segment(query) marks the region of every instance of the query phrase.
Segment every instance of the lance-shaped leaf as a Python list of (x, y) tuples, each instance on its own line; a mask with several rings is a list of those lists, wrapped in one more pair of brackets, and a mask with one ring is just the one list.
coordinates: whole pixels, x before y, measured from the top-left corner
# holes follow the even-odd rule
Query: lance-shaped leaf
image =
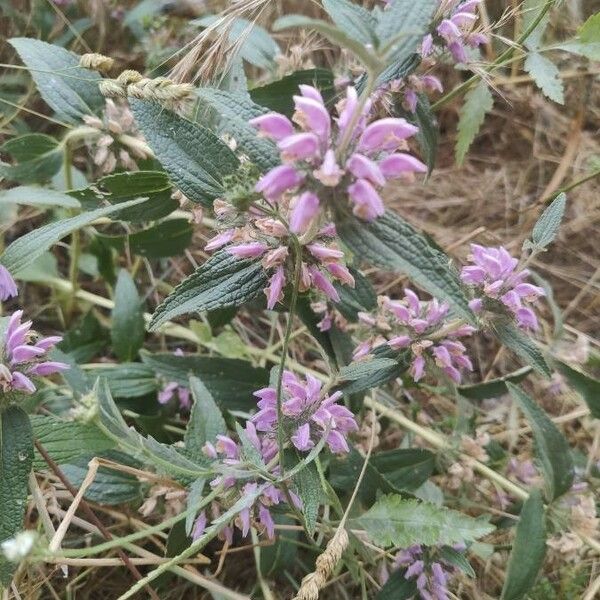
[(550, 369), (542, 353), (532, 339), (511, 323), (502, 321), (492, 324), (492, 330), (501, 342), (521, 358), (525, 364), (532, 366), (535, 370), (546, 377), (550, 377), (551, 373)]
[(406, 547), (416, 544), (428, 545), (466, 543), (473, 541), (493, 531), (494, 527), (482, 518), (473, 518), (462, 513), (428, 503), (409, 499), (403, 499), (400, 495), (390, 494), (381, 498), (365, 513), (354, 521), (359, 527), (365, 529), (371, 540), (385, 547), (391, 546)]
[(549, 59), (545, 56), (537, 52), (533, 52), (527, 55), (524, 65), (525, 70), (529, 73), (537, 86), (547, 98), (559, 104), (564, 104), (564, 88), (563, 83), (560, 77), (560, 72), (557, 66)]
[(266, 287), (268, 278), (260, 261), (237, 258), (225, 251), (219, 251), (180, 284), (174, 290), (155, 311), (149, 326), (149, 330), (155, 330), (167, 321), (175, 317), (193, 312), (208, 311), (220, 308), (239, 306), (256, 297)]
[(192, 201), (211, 208), (213, 200), (224, 193), (223, 177), (235, 173), (240, 162), (230, 148), (212, 132), (208, 129), (179, 116), (154, 102), (131, 99), (130, 104), (137, 123), (162, 166), (179, 189)]
[(542, 249), (548, 246), (556, 237), (564, 215), (566, 204), (566, 195), (561, 192), (544, 211), (534, 226), (532, 233), (532, 246), (537, 249)]
[(373, 358), (373, 359), (355, 362), (341, 369), (339, 375), (341, 382), (341, 388), (345, 395), (350, 395), (382, 385), (400, 376), (407, 368), (408, 364), (404, 362), (389, 358)]
[(125, 208), (145, 202), (146, 198), (139, 198), (117, 205), (113, 205), (80, 214), (74, 217), (57, 221), (36, 229), (22, 236), (9, 245), (0, 258), (0, 262), (9, 270), (16, 273), (31, 263), (61, 239), (74, 231), (86, 226), (98, 219), (112, 214)]
[(410, 0), (393, 0), (389, 8), (380, 12), (376, 32), (381, 42), (394, 42), (393, 56), (395, 60), (402, 60), (416, 52), (431, 22), (433, 16), (439, 5), (438, 0), (421, 0), (417, 2)]
[(533, 433), (536, 457), (540, 464), (546, 485), (546, 494), (549, 501), (551, 501), (567, 492), (571, 488), (574, 478), (574, 466), (569, 446), (565, 438), (546, 414), (534, 401), (534, 400), (518, 387), (508, 382), (507, 386), (513, 398), (525, 415), (529, 423)]
[(501, 597), (502, 600), (520, 600), (525, 597), (534, 584), (543, 563), (546, 549), (546, 536), (545, 513), (542, 497), (539, 490), (533, 490), (529, 497), (523, 505), (516, 530), (516, 534), (509, 560)]
[(369, 10), (350, 0), (323, 0), (323, 7), (338, 28), (346, 32), (349, 36), (365, 45), (373, 45), (377, 42), (375, 31), (377, 24), (377, 20)]
[(532, 371), (532, 367), (527, 366), (499, 378), (489, 380), (481, 383), (469, 385), (463, 385), (458, 387), (459, 393), (463, 396), (470, 399), (481, 400), (502, 396), (508, 392), (506, 385), (507, 382), (518, 383), (527, 377)]
[(590, 410), (591, 415), (600, 420), (600, 381), (582, 372), (571, 367), (565, 363), (558, 361), (554, 361), (556, 368), (567, 380), (570, 386), (583, 398)]
[[(19, 407), (11, 404), (6, 410), (0, 412), (0, 543), (11, 538), (23, 529), (23, 521), (27, 505), (28, 487), (28, 478), (32, 467), (33, 455), (33, 437), (28, 415)], [(0, 550), (0, 587), (9, 585), (16, 565), (7, 561)]]
[(358, 258), (386, 270), (405, 274), (421, 287), (440, 300), (448, 302), (457, 314), (469, 322), (474, 324), (474, 317), (469, 307), (457, 274), (451, 266), (449, 258), (431, 244), (428, 239), (395, 213), (387, 211), (383, 216), (370, 223), (365, 222), (347, 214), (337, 219), (336, 224), (339, 234), (343, 241)]
[(200, 459), (204, 456), (202, 449), (206, 442), (215, 443), (216, 435), (227, 433), (227, 427), (220, 410), (209, 391), (198, 377), (190, 377), (189, 384), (193, 399), (193, 404), (184, 439), (185, 447), (189, 456), (195, 459)]
[(119, 273), (115, 289), (114, 300), (115, 305), (112, 312), (112, 324), (111, 335), (114, 352), (121, 361), (133, 360), (143, 344), (145, 333), (145, 326), (143, 312), (143, 304), (131, 275), (123, 268)]
[(19, 186), (0, 192), (0, 205), (7, 203), (11, 203), (29, 206), (41, 207), (80, 208), (80, 203), (75, 199), (67, 194), (50, 189), (33, 186)]
[(81, 122), (83, 116), (99, 112), (105, 105), (105, 99), (100, 92), (98, 86), (101, 76), (94, 71), (79, 67), (79, 56), (61, 47), (38, 40), (27, 38), (12, 38), (10, 42), (30, 71), (33, 79), (43, 99), (54, 110), (58, 117), (70, 123)]

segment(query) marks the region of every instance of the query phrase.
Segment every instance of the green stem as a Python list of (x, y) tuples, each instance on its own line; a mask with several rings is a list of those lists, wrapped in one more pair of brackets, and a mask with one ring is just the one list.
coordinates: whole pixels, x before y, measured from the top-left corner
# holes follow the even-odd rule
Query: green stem
[(285, 474), (284, 450), (285, 446), (284, 432), (282, 425), (283, 421), (282, 400), (282, 381), (293, 327), (293, 323), (299, 291), (302, 261), (302, 254), (300, 245), (294, 239), (295, 261), (293, 287), (287, 323), (282, 346), (282, 350), (278, 373), (276, 390), (277, 404), (277, 435), (279, 462), (281, 469), (282, 478)]
[[(486, 73), (490, 73), (497, 68), (503, 66), (512, 59), (514, 53), (530, 36), (554, 4), (554, 0), (546, 0), (546, 3), (540, 12), (518, 39), (514, 45), (508, 48), (486, 69)], [(475, 74), (439, 100), (430, 107), (433, 111), (437, 110), (444, 106), (452, 100), (466, 92), (475, 83), (482, 77), (478, 74)]]

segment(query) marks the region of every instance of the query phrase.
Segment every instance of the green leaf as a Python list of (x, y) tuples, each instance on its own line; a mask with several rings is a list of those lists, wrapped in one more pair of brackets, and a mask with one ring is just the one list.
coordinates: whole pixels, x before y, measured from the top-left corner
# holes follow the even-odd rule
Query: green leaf
[(539, 53), (534, 52), (527, 55), (524, 65), (525, 70), (529, 73), (537, 86), (547, 98), (559, 104), (564, 104), (564, 87), (560, 75), (560, 71), (552, 61)]
[(427, 545), (465, 543), (475, 540), (493, 531), (494, 527), (482, 518), (475, 519), (457, 511), (410, 499), (404, 499), (398, 495), (390, 494), (381, 498), (366, 512), (355, 520), (358, 526), (364, 529), (372, 541), (385, 547), (393, 546), (406, 547), (416, 544)]
[(455, 153), (457, 163), (461, 165), (471, 145), (478, 133), (484, 121), (486, 114), (493, 108), (493, 97), (485, 81), (481, 81), (477, 86), (473, 88), (466, 94), (464, 103), (461, 109), (458, 127), (458, 135)]
[(302, 514), (304, 515), (306, 528), (311, 536), (316, 529), (319, 507), (323, 500), (323, 492), (319, 475), (316, 468), (315, 463), (311, 463), (305, 466), (292, 477), (298, 495), (302, 502)]
[(450, 304), (457, 314), (472, 324), (474, 319), (456, 272), (451, 268), (448, 258), (436, 248), (420, 233), (395, 213), (387, 211), (384, 215), (371, 223), (367, 223), (350, 215), (336, 220), (338, 232), (343, 241), (358, 258), (386, 270), (405, 274), (417, 284), (437, 298)]
[(371, 12), (365, 8), (349, 0), (323, 0), (323, 7), (340, 31), (344, 31), (353, 39), (365, 45), (374, 45), (376, 41), (375, 29), (377, 24), (377, 21)]
[(152, 354), (142, 351), (142, 359), (145, 364), (150, 367), (167, 381), (175, 381), (182, 386), (188, 386), (190, 374), (200, 379), (218, 405), (228, 410), (250, 410), (256, 406), (255, 400), (252, 395), (254, 391), (267, 386), (269, 382), (269, 374), (266, 369), (254, 367), (248, 361), (233, 359), (192, 355), (184, 356), (176, 356), (172, 354)]
[(182, 254), (189, 245), (191, 241), (193, 233), (193, 229), (190, 223), (187, 219), (169, 219), (158, 224), (148, 229), (131, 234), (127, 237), (130, 251), (134, 254), (140, 255), (149, 258), (160, 258), (174, 256)]
[(0, 261), (10, 272), (17, 272), (31, 263), (61, 239), (76, 230), (88, 225), (101, 217), (109, 216), (125, 206), (132, 206), (143, 203), (145, 199), (135, 199), (117, 206), (110, 206), (83, 213), (74, 217), (54, 222), (36, 229), (22, 236), (9, 245), (0, 257)]
[[(372, 456), (367, 466), (364, 478), (359, 490), (359, 497), (364, 505), (369, 506), (374, 503), (378, 494), (398, 493), (402, 491), (408, 491), (413, 492), (428, 480), (432, 474), (435, 464), (435, 455), (427, 450), (412, 449), (396, 449), (377, 453)], [(359, 474), (364, 465), (364, 458), (354, 447), (347, 456), (334, 461), (330, 469), (330, 482), (334, 488), (349, 493), (353, 491)]]
[(123, 268), (119, 273), (114, 295), (114, 308), (112, 312), (112, 323), (111, 334), (113, 349), (120, 361), (128, 361), (134, 359), (143, 344), (145, 335), (145, 325), (143, 313), (143, 304), (131, 275)]
[(32, 186), (20, 186), (5, 190), (0, 192), (0, 204), (7, 203), (14, 203), (28, 206), (45, 207), (79, 208), (80, 204), (77, 200), (66, 194), (51, 189)]
[(574, 466), (568, 443), (562, 434), (542, 409), (524, 392), (518, 387), (508, 382), (507, 386), (513, 398), (526, 417), (532, 430), (535, 443), (535, 449), (536, 457), (540, 464), (546, 484), (546, 494), (549, 502), (564, 494), (571, 488), (574, 478)]
[(516, 531), (516, 536), (509, 559), (505, 580), (501, 596), (501, 600), (520, 600), (526, 597), (529, 591), (535, 583), (538, 574), (543, 564), (546, 550), (546, 535), (545, 514), (543, 501), (539, 490), (533, 490), (522, 508)]
[(518, 383), (525, 379), (532, 371), (532, 367), (527, 366), (499, 378), (493, 379), (478, 384), (458, 386), (458, 390), (461, 395), (467, 398), (477, 400), (481, 400), (500, 397), (508, 392), (506, 382)]
[[(135, 476), (100, 466), (93, 481), (84, 494), (84, 498), (89, 501), (104, 505), (112, 506), (141, 500), (142, 496), (141, 484)], [(91, 456), (83, 456), (61, 466), (62, 472), (73, 485), (77, 488), (81, 485), (88, 472), (88, 464)], [(119, 453), (115, 458), (125, 457)]]
[(187, 482), (203, 477), (207, 474), (204, 466), (192, 461), (179, 452), (175, 447), (160, 443), (150, 436), (145, 437), (136, 431), (133, 427), (129, 427), (123, 418), (111, 395), (106, 380), (98, 379), (93, 391), (98, 401), (100, 427), (106, 435), (118, 444), (129, 457), (139, 460), (160, 472)]
[(137, 123), (159, 161), (177, 187), (191, 200), (207, 207), (212, 207), (212, 201), (224, 193), (223, 177), (234, 173), (239, 165), (239, 161), (227, 145), (208, 129), (181, 117), (153, 102), (132, 99), (130, 105)]
[(431, 23), (433, 16), (439, 5), (438, 0), (422, 0), (418, 2), (411, 0), (393, 0), (389, 8), (380, 12), (376, 31), (379, 38), (382, 42), (395, 41), (393, 54), (395, 61), (402, 61), (417, 51), (419, 46)]
[(293, 95), (298, 94), (300, 84), (308, 84), (318, 88), (327, 104), (335, 96), (334, 75), (330, 70), (319, 68), (296, 71), (283, 78), (260, 87), (253, 88), (250, 92), (250, 96), (253, 102), (261, 106), (286, 115), (290, 117), (294, 111)]
[(268, 279), (260, 261), (249, 259), (238, 259), (224, 250), (216, 253), (190, 276), (180, 283), (155, 311), (149, 326), (150, 331), (158, 329), (165, 322), (180, 315), (229, 307), (239, 306), (259, 295), (266, 286)]
[(291, 28), (299, 27), (313, 29), (322, 35), (331, 42), (341, 47), (351, 51), (363, 64), (367, 70), (374, 72), (380, 72), (382, 65), (380, 59), (363, 43), (353, 38), (351, 33), (347, 34), (342, 30), (320, 19), (315, 19), (301, 15), (287, 15), (278, 19), (273, 26), (273, 31), (282, 31)]
[(492, 325), (492, 330), (501, 342), (521, 358), (525, 364), (530, 366), (538, 372), (548, 378), (551, 376), (551, 371), (542, 353), (530, 337), (523, 332), (510, 322), (498, 321)]
[(440, 557), (446, 562), (458, 568), (471, 577), (475, 577), (476, 573), (475, 572), (465, 555), (462, 553), (449, 546), (442, 546), (439, 551)]
[(337, 283), (334, 286), (338, 292), (340, 297), (340, 302), (336, 303), (336, 307), (345, 318), (353, 322), (358, 321), (358, 312), (369, 312), (373, 310), (377, 307), (377, 296), (375, 291), (369, 280), (357, 270), (350, 267), (349, 269), (354, 278), (355, 282), (354, 287)]
[(63, 152), (55, 138), (42, 134), (26, 134), (12, 139), (4, 143), (0, 148), (4, 152), (8, 154), (17, 162), (13, 166), (0, 162), (0, 176), (10, 180), (25, 184), (30, 183), (44, 183), (54, 176), (60, 169), (63, 161)]
[(156, 392), (158, 386), (154, 371), (149, 367), (141, 363), (133, 362), (131, 363), (126, 362), (119, 364), (108, 364), (106, 369), (104, 367), (86, 370), (89, 382), (88, 389), (91, 389), (98, 376), (104, 378), (108, 384), (111, 394), (117, 398), (138, 398)]
[[(232, 22), (228, 23), (228, 34), (229, 40), (239, 52), (241, 57), (254, 66), (265, 69), (270, 69), (274, 67), (276, 57), (281, 54), (280, 48), (267, 31), (256, 23), (237, 16)], [(215, 15), (208, 15), (195, 20), (190, 23), (204, 27), (208, 27), (222, 21), (222, 17)], [(223, 31), (223, 27), (217, 27), (217, 30)]]
[(72, 191), (70, 195), (79, 200), (85, 209), (94, 209), (102, 205), (107, 201), (113, 204), (121, 203), (135, 198), (146, 197), (147, 201), (142, 205), (123, 209), (116, 213), (114, 218), (121, 220), (134, 222), (143, 221), (150, 221), (163, 218), (178, 208), (178, 202), (171, 195), (171, 186), (167, 174), (161, 171), (138, 171), (113, 174), (101, 178), (89, 187)]
[(209, 391), (199, 378), (190, 376), (189, 385), (194, 400), (184, 439), (185, 447), (190, 457), (198, 459), (204, 456), (202, 449), (206, 442), (214, 443), (218, 434), (227, 434), (227, 427), (219, 408)]
[(600, 419), (600, 381), (591, 377), (584, 373), (571, 367), (565, 363), (555, 360), (554, 364), (557, 369), (567, 380), (570, 386), (583, 398), (590, 410), (591, 415), (595, 418)]
[(236, 141), (236, 151), (244, 154), (263, 172), (280, 164), (279, 150), (274, 142), (268, 139), (257, 135), (257, 130), (248, 121), (253, 118), (266, 113), (269, 109), (256, 105), (247, 95), (210, 88), (199, 88), (197, 92), (201, 102), (206, 105), (216, 116), (217, 124), (216, 128), (219, 134), (226, 133)]
[(394, 359), (386, 358), (373, 358), (369, 360), (359, 361), (342, 368), (339, 374), (339, 379), (343, 382), (341, 388), (346, 396), (373, 388), (384, 384), (398, 377), (406, 370), (407, 366)]
[(600, 43), (600, 12), (597, 12), (589, 17), (586, 21), (580, 28), (578, 31), (578, 38), (585, 43)]
[(532, 240), (534, 247), (541, 249), (547, 247), (550, 243), (554, 241), (559, 229), (564, 215), (566, 204), (566, 194), (560, 193), (544, 211), (536, 223), (532, 232)]
[(105, 105), (105, 100), (98, 88), (98, 83), (101, 79), (100, 75), (94, 71), (79, 67), (79, 56), (63, 48), (38, 40), (20, 37), (10, 39), (9, 43), (16, 49), (20, 57), (28, 68), (44, 101), (53, 109), (59, 118), (69, 123), (76, 123), (81, 122), (84, 116), (99, 112)]
[[(65, 421), (53, 416), (37, 415), (31, 415), (30, 418), (34, 436), (58, 465), (65, 464), (83, 456), (98, 455), (115, 447), (115, 442), (107, 437), (92, 423), (88, 424), (76, 421)], [(34, 459), (33, 466), (36, 470), (47, 469), (47, 465), (42, 456), (36, 450)]]
[[(28, 478), (32, 467), (33, 457), (33, 439), (31, 426), (27, 414), (19, 407), (12, 405), (0, 412), (0, 543), (10, 538), (23, 529), (23, 521), (27, 506), (28, 488)], [(8, 586), (12, 578), (12, 574), (16, 566), (8, 562), (0, 551), (0, 585)]]

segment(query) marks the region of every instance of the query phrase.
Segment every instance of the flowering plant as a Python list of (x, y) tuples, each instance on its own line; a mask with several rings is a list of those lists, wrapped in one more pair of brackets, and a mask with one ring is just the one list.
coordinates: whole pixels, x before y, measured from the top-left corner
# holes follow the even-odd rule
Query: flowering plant
[[(60, 39), (42, 27), (38, 36), (9, 39), (45, 104), (53, 111), (43, 132), (31, 133), (17, 113), (4, 119), (13, 134), (1, 147), (0, 175), (12, 186), (0, 192), (0, 212), (9, 224), (0, 234), (0, 383), (0, 585), (8, 596), (33, 587), (47, 564), (65, 568), (69, 589), (97, 566), (121, 569), (114, 598), (188, 596), (192, 585), (224, 598), (293, 597), (298, 600), (337, 597), (445, 599), (486, 595), (514, 599), (541, 596), (535, 583), (545, 558), (600, 551), (592, 493), (597, 482), (597, 442), (587, 419), (599, 417), (597, 382), (571, 337), (577, 328), (564, 325), (551, 285), (539, 273), (569, 257), (559, 246), (563, 217), (577, 215), (571, 199), (597, 172), (561, 187), (573, 148), (569, 144), (554, 176), (539, 172), (546, 191), (530, 190), (498, 228), (480, 218), (473, 198), (485, 187), (473, 184), (459, 199), (447, 199), (437, 186), (469, 171), (452, 171), (446, 147), (458, 111), (455, 159), (460, 166), (508, 85), (525, 82), (553, 102), (564, 103), (564, 86), (558, 66), (566, 53), (597, 60), (599, 17), (593, 14), (572, 39), (542, 43), (569, 27), (551, 27), (553, 0), (526, 0), (503, 16), (481, 0), (359, 1), (321, 0), (319, 12), (290, 15), (287, 2), (278, 2), (278, 20), (271, 21), (268, 1), (227, 5), (220, 16), (204, 14), (184, 27), (185, 13), (147, 18), (112, 3), (73, 23)], [(80, 47), (90, 42), (78, 29), (89, 26), (106, 52), (113, 34), (105, 28), (108, 17), (137, 39), (135, 61), (124, 51), (76, 54), (66, 48), (73, 32)], [(62, 26), (81, 12), (81, 3), (53, 2), (34, 21)], [(440, 227), (443, 200), (465, 212), (451, 227)], [(582, 423), (573, 452), (559, 424), (577, 419)], [(162, 59), (167, 43), (186, 54), (176, 66)], [(565, 309), (567, 315), (595, 284), (592, 277)], [(580, 405), (555, 419), (559, 399)], [(317, 35), (331, 45), (309, 50)], [(486, 578), (492, 569), (502, 569), (502, 577)]]

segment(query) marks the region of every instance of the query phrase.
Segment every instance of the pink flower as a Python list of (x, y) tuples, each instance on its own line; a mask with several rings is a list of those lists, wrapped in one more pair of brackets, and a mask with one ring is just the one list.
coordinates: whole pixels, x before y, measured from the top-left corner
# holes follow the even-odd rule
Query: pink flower
[(385, 179), (393, 179), (401, 177), (407, 174), (411, 174), (415, 172), (423, 173), (427, 173), (427, 166), (419, 160), (409, 154), (403, 153), (395, 153), (387, 156), (379, 162), (379, 167)]
[(269, 284), (265, 291), (267, 298), (267, 308), (270, 310), (274, 308), (275, 304), (283, 298), (283, 288), (285, 284), (285, 274), (282, 266), (278, 266), (269, 282)]
[(3, 348), (0, 352), (0, 380), (0, 391), (7, 392), (13, 390), (17, 390), (29, 393), (35, 392), (36, 388), (30, 376), (48, 376), (68, 369), (70, 365), (55, 361), (44, 361), (42, 357), (57, 343), (61, 341), (62, 337), (52, 336), (42, 339), (36, 344), (30, 344), (32, 321), (21, 323), (23, 311), (19, 310), (12, 314), (8, 321), (4, 335), (4, 341)]
[(311, 133), (298, 133), (284, 138), (277, 144), (281, 152), (281, 157), (284, 162), (291, 162), (299, 160), (305, 160), (315, 158), (319, 153), (319, 140), (315, 134)]
[(268, 246), (266, 244), (259, 242), (249, 242), (251, 243), (240, 244), (227, 247), (225, 251), (239, 258), (256, 258), (263, 255), (268, 250)]
[(0, 263), (0, 301), (5, 301), (9, 298), (14, 297), (18, 295), (18, 290), (16, 284), (9, 271)]
[(261, 193), (269, 200), (278, 201), (282, 194), (295, 188), (303, 182), (305, 176), (290, 165), (280, 165), (267, 172), (264, 176), (260, 178), (255, 188), (257, 192)]
[(369, 152), (373, 152), (386, 150), (391, 151), (396, 150), (404, 140), (416, 134), (418, 130), (417, 127), (409, 123), (404, 118), (390, 118), (392, 117), (378, 120), (370, 124), (365, 130), (360, 138), (358, 145), (358, 150)]
[(314, 266), (309, 266), (309, 271), (313, 285), (330, 299), (335, 302), (340, 302), (340, 297), (337, 291), (328, 278), (324, 276), (318, 268)]
[(209, 252), (220, 248), (232, 241), (235, 235), (235, 229), (229, 229), (213, 237), (205, 246), (205, 250)]
[(296, 111), (292, 119), (301, 126), (305, 131), (309, 131), (317, 135), (323, 141), (327, 140), (330, 132), (331, 122), (330, 116), (322, 101), (310, 97), (300, 96), (294, 96), (294, 100)]
[(314, 219), (319, 213), (320, 204), (318, 196), (311, 192), (305, 192), (295, 199), (295, 201), (290, 216), (290, 230), (295, 234), (300, 235), (306, 232)]
[(381, 186), (385, 185), (385, 178), (377, 163), (376, 163), (363, 155), (356, 153), (351, 156), (346, 165), (349, 171), (358, 179), (364, 179), (375, 185)]
[(325, 262), (339, 259), (344, 257), (344, 252), (336, 248), (329, 247), (319, 244), (312, 243), (314, 244), (308, 244), (307, 248), (313, 256), (321, 261)]
[(364, 179), (359, 179), (348, 187), (348, 191), (350, 198), (353, 203), (353, 213), (364, 220), (371, 221), (384, 214), (385, 208), (380, 196), (370, 183)]
[(323, 161), (320, 168), (313, 171), (314, 177), (327, 187), (335, 187), (340, 181), (344, 173), (344, 172), (338, 165), (335, 156), (335, 152), (330, 148), (325, 154)]
[(259, 130), (259, 134), (276, 140), (280, 140), (294, 133), (293, 125), (288, 118), (281, 114), (273, 112), (252, 119), (248, 122)]

